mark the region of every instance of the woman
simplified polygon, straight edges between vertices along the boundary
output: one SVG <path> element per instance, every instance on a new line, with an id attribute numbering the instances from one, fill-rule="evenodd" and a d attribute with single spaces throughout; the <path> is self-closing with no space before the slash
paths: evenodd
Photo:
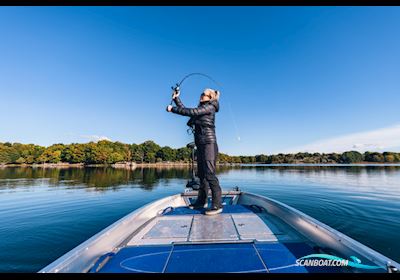
<path id="1" fill-rule="evenodd" d="M 198 209 L 207 207 L 208 203 L 207 197 L 209 188 L 211 188 L 212 196 L 212 206 L 204 213 L 207 215 L 214 215 L 222 212 L 222 205 L 221 190 L 218 179 L 215 174 L 218 151 L 218 147 L 215 132 L 215 113 L 219 111 L 219 92 L 212 89 L 205 89 L 200 97 L 200 103 L 197 108 L 185 108 L 183 104 L 179 98 L 180 92 L 175 90 L 172 97 L 175 102 L 176 107 L 169 105 L 166 110 L 180 115 L 191 117 L 187 124 L 192 127 L 194 124 L 195 134 L 195 143 L 197 147 L 197 156 L 198 176 L 200 179 L 200 188 L 198 192 L 198 196 L 196 202 L 188 206 L 192 209 Z"/>

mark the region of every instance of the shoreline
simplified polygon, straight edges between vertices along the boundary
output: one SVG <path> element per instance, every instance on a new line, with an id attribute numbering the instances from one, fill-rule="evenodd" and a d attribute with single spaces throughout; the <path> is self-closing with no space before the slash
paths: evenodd
<path id="1" fill-rule="evenodd" d="M 145 163 L 125 162 L 127 163 L 103 164 L 95 164 L 73 163 L 53 163 L 31 164 L 0 164 L 0 168 L 15 167 L 47 168 L 91 168 L 101 167 L 105 168 L 109 167 L 119 169 L 131 169 L 147 167 L 188 167 L 192 166 L 190 162 L 169 162 L 149 163 Z M 400 163 L 391 163 L 369 162 L 361 162 L 359 163 L 353 163 L 349 164 L 345 163 L 250 163 L 246 164 L 240 163 L 217 163 L 217 166 L 246 166 L 250 167 L 255 166 L 276 166 L 274 167 L 285 166 L 289 167 L 292 166 L 323 166 L 339 166 L 337 167 L 344 166 L 400 166 Z"/>
<path id="2" fill-rule="evenodd" d="M 145 163 L 125 162 L 127 163 L 103 164 L 95 164 L 73 163 L 53 163 L 31 164 L 0 164 L 0 168 L 16 167 L 31 168 L 91 168 L 107 168 L 124 169 L 147 168 L 163 168 L 188 167 L 192 166 L 190 162 L 172 162 L 150 163 Z M 222 163 L 218 163 L 217 166 L 238 166 L 241 164 Z"/>

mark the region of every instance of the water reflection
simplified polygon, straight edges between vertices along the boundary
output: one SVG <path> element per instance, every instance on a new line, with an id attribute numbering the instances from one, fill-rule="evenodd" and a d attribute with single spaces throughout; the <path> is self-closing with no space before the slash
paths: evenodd
<path id="1" fill-rule="evenodd" d="M 400 182 L 400 166 L 267 166 L 247 167 L 241 167 L 241 174 L 246 171 L 246 179 L 253 178 L 271 182 L 272 178 L 278 178 L 280 182 L 292 182 L 296 184 L 307 183 L 315 183 L 330 186 L 361 186 L 378 186 L 382 185 L 389 186 L 399 186 Z"/>
<path id="2" fill-rule="evenodd" d="M 184 166 L 165 168 L 138 168 L 134 170 L 107 168 L 70 168 L 64 169 L 44 168 L 0 168 L 0 260 L 0 272 L 34 272 L 68 251 L 113 222 L 134 210 L 157 199 L 180 192 L 184 189 L 185 181 L 191 177 L 190 168 Z M 395 260 L 400 261 L 400 246 L 397 241 L 400 228 L 400 220 L 395 218 L 400 215 L 400 166 L 272 166 L 219 166 L 216 171 L 223 189 L 239 186 L 242 190 L 266 196 L 290 205 Z"/>
<path id="3" fill-rule="evenodd" d="M 145 189 L 153 189 L 160 179 L 189 178 L 189 170 L 186 168 L 138 168 L 134 170 L 107 168 L 69 168 L 65 169 L 51 168 L 33 168 L 29 167 L 25 168 L 12 167 L 0 169 L 0 188 L 13 188 L 21 186 L 32 186 L 33 180 L 40 184 L 40 180 L 48 179 L 47 185 L 52 186 L 64 185 L 71 186 L 83 186 L 93 188 L 100 190 L 104 188 L 111 188 L 130 184 L 134 183 L 139 185 Z"/>
<path id="4" fill-rule="evenodd" d="M 157 186 L 162 179 L 166 184 L 171 179 L 189 179 L 191 175 L 189 167 L 184 166 L 180 167 L 137 168 L 133 170 L 109 168 L 43 168 L 21 167 L 10 167 L 0 169 L 0 188 L 14 188 L 20 186 L 30 186 L 41 185 L 46 179 L 46 185 L 53 187 L 61 185 L 74 187 L 75 186 L 93 188 L 100 191 L 109 188 L 117 189 L 124 186 L 134 184 L 146 190 L 151 190 Z M 316 183 L 326 185 L 352 185 L 375 186 L 383 181 L 387 187 L 393 184 L 398 185 L 400 166 L 219 166 L 216 171 L 220 178 L 246 178 L 247 181 L 256 180 L 260 182 L 273 182 L 277 180 L 297 183 L 301 181 L 307 183 Z"/>

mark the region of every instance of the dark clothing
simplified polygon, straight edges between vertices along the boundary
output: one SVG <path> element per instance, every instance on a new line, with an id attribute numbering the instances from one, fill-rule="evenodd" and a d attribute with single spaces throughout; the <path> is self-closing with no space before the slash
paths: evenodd
<path id="1" fill-rule="evenodd" d="M 190 118 L 187 124 L 192 127 L 194 124 L 195 132 L 195 140 L 196 146 L 203 144 L 216 143 L 217 141 L 215 131 L 215 113 L 219 111 L 219 104 L 218 100 L 214 100 L 202 103 L 201 102 L 197 108 L 185 108 L 178 96 L 174 100 L 177 107 L 172 107 L 172 112 L 178 114 L 185 116 L 189 116 Z"/>
<path id="2" fill-rule="evenodd" d="M 215 130 L 215 113 L 219 111 L 219 105 L 218 100 L 214 100 L 202 103 L 196 108 L 185 108 L 178 96 L 174 100 L 177 107 L 172 107 L 172 112 L 181 115 L 190 117 L 187 125 L 195 128 L 195 143 L 197 147 L 197 158 L 198 176 L 200 179 L 200 187 L 196 203 L 203 204 L 206 202 L 208 194 L 208 190 L 211 189 L 212 195 L 212 207 L 222 208 L 221 190 L 218 179 L 215 174 L 216 166 L 216 162 L 218 154 L 218 148 Z"/>
<path id="3" fill-rule="evenodd" d="M 198 195 L 198 199 L 197 203 L 204 204 L 206 201 L 209 189 L 211 189 L 212 195 L 212 207 L 222 208 L 221 194 L 221 190 L 218 179 L 215 174 L 216 168 L 216 163 L 218 152 L 218 147 L 216 143 L 211 144 L 201 145 L 197 146 L 197 158 L 198 176 L 200 179 L 200 187 Z"/>

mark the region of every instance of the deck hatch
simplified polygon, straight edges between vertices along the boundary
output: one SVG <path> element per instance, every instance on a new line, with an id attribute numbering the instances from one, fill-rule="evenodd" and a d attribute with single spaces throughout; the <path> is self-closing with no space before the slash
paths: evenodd
<path id="1" fill-rule="evenodd" d="M 143 236 L 143 239 L 150 239 L 171 238 L 187 238 L 188 234 L 189 234 L 192 218 L 191 216 L 187 217 L 183 216 L 178 219 L 159 219 L 155 225 Z"/>
<path id="2" fill-rule="evenodd" d="M 243 215 L 231 215 L 241 239 L 253 239 L 267 241 L 272 241 L 277 240 L 275 234 L 278 232 L 273 232 L 265 223 L 261 218 L 254 214 L 247 214 Z"/>
<path id="3" fill-rule="evenodd" d="M 189 241 L 207 241 L 230 240 L 238 240 L 239 238 L 232 219 L 230 215 L 224 215 L 210 216 L 194 216 L 194 218 L 191 232 L 189 237 Z"/>

